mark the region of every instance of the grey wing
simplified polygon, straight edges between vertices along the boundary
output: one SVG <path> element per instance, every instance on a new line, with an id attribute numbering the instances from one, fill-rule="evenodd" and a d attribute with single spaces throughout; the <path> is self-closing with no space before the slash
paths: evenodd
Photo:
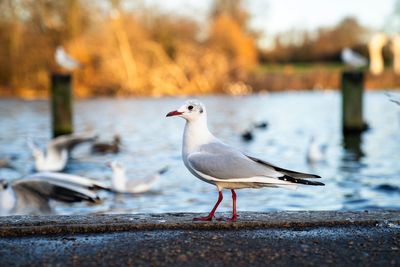
<path id="1" fill-rule="evenodd" d="M 188 157 L 188 161 L 192 168 L 196 171 L 214 178 L 221 179 L 249 178 L 258 177 L 263 177 L 272 178 L 289 182 L 310 185 L 325 185 L 322 183 L 305 180 L 301 178 L 321 178 L 317 175 L 304 173 L 289 170 L 281 168 L 256 158 L 248 156 L 237 150 L 222 143 L 212 143 L 200 147 L 199 152 L 193 153 Z"/>
<path id="2" fill-rule="evenodd" d="M 241 152 L 221 143 L 212 143 L 202 146 L 198 152 L 192 153 L 188 158 L 188 162 L 194 170 L 206 175 L 219 179 L 252 178 L 250 177 L 263 176 L 273 178 L 277 178 L 283 175 L 267 165 L 260 164 L 252 160 Z"/>
<path id="3" fill-rule="evenodd" d="M 110 190 L 110 186 L 109 185 L 99 181 L 89 178 L 81 176 L 63 173 L 51 172 L 40 172 L 29 176 L 26 178 L 37 178 L 52 182 L 61 182 L 65 184 L 69 184 L 73 186 L 76 186 L 86 188 L 92 190 L 96 190 L 101 189 L 106 190 Z"/>
<path id="4" fill-rule="evenodd" d="M 77 202 L 84 201 L 95 202 L 99 200 L 98 195 L 86 188 L 81 186 L 63 182 L 59 181 L 48 180 L 43 178 L 38 177 L 36 178 L 29 178 L 18 180 L 13 183 L 12 187 L 17 197 L 17 201 L 20 202 L 20 200 L 25 201 L 25 205 L 42 206 L 48 205 L 48 201 L 51 199 L 64 202 Z M 32 199 L 35 200 L 32 202 L 26 202 Z"/>
<path id="5" fill-rule="evenodd" d="M 64 150 L 65 149 L 69 151 L 70 151 L 76 146 L 82 143 L 95 141 L 98 137 L 96 135 L 88 134 L 83 134 L 81 135 L 64 135 L 54 138 L 48 145 L 48 149 L 54 149 L 58 151 Z"/>

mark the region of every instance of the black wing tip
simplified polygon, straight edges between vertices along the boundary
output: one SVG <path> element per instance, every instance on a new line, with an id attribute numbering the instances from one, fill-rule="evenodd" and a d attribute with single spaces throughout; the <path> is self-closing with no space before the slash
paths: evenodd
<path id="1" fill-rule="evenodd" d="M 311 185 L 316 186 L 325 186 L 325 184 L 320 182 L 311 181 L 303 179 L 296 178 L 285 175 L 284 176 L 277 178 L 280 180 L 289 182 L 297 184 Z"/>
<path id="2" fill-rule="evenodd" d="M 303 173 L 286 169 L 279 167 L 269 163 L 257 158 L 247 155 L 246 155 L 248 158 L 256 162 L 267 166 L 274 169 L 275 171 L 280 172 L 283 174 L 285 174 L 285 176 L 290 175 L 301 177 L 301 178 L 298 179 L 309 178 L 307 179 L 321 178 L 321 176 L 313 174 Z"/>

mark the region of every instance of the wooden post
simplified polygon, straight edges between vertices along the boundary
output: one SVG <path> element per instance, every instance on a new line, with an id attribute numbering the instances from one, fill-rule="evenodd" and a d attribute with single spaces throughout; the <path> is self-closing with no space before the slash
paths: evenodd
<path id="1" fill-rule="evenodd" d="M 51 101 L 52 123 L 52 127 L 53 137 L 55 137 L 66 134 L 70 134 L 73 132 L 72 109 L 72 76 L 69 74 L 65 74 L 53 73 L 51 76 Z"/>
<path id="2" fill-rule="evenodd" d="M 354 133 L 350 134 L 345 134 L 343 137 L 343 146 L 347 153 L 345 154 L 350 154 L 350 157 L 346 156 L 345 156 L 344 160 L 347 161 L 351 160 L 352 161 L 359 161 L 364 155 L 363 151 L 362 150 L 362 134 L 360 133 Z"/>
<path id="3" fill-rule="evenodd" d="M 342 90 L 342 115 L 343 133 L 359 133 L 367 129 L 367 126 L 363 119 L 363 103 L 364 77 L 364 73 L 360 71 L 346 71 L 342 73 L 342 80 L 341 84 Z"/>

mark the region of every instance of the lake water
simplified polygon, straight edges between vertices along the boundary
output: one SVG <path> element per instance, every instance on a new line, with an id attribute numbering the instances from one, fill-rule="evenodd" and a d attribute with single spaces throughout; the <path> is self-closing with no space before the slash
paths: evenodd
<path id="1" fill-rule="evenodd" d="M 319 174 L 326 187 L 301 186 L 295 191 L 283 189 L 248 189 L 238 190 L 238 210 L 257 211 L 286 210 L 357 210 L 385 208 L 390 209 L 400 209 L 400 106 L 390 102 L 388 96 L 381 92 L 367 92 L 365 98 L 365 117 L 371 128 L 359 138 L 343 138 L 341 131 L 340 95 L 336 92 L 290 92 L 246 96 L 242 97 L 218 96 L 199 97 L 207 106 L 210 130 L 227 143 L 237 147 L 250 154 L 285 168 Z M 122 136 L 123 152 L 115 155 L 91 155 L 88 146 L 79 147 L 73 154 L 73 158 L 65 172 L 87 176 L 101 180 L 108 180 L 112 174 L 106 163 L 116 159 L 125 165 L 131 178 L 140 178 L 168 165 L 170 169 L 159 181 L 154 190 L 146 194 L 115 196 L 106 192 L 99 193 L 104 200 L 101 205 L 89 206 L 83 203 L 68 205 L 54 203 L 55 211 L 60 214 L 109 213 L 209 212 L 217 198 L 216 188 L 197 179 L 188 172 L 181 161 L 181 143 L 184 120 L 179 118 L 165 118 L 166 113 L 179 107 L 186 100 L 178 98 L 143 98 L 133 99 L 100 99 L 75 101 L 75 132 L 95 132 L 105 139 L 111 139 L 116 132 Z M 50 137 L 50 126 L 49 107 L 46 101 L 4 100 L 0 101 L 0 157 L 15 157 L 14 164 L 19 170 L 0 169 L 0 178 L 14 179 L 33 172 L 33 160 L 24 142 L 30 136 L 43 146 Z M 304 158 L 311 134 L 328 145 L 327 163 L 309 166 Z M 267 130 L 256 129 L 254 142 L 243 142 L 239 134 L 253 122 L 266 120 L 270 124 Z M 231 211 L 231 194 L 227 190 L 219 211 Z"/>

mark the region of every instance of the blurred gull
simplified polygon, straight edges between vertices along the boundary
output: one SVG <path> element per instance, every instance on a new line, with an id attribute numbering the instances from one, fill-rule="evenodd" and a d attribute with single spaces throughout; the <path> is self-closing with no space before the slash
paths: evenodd
<path id="1" fill-rule="evenodd" d="M 223 143 L 209 132 L 207 124 L 207 113 L 204 105 L 196 100 L 188 101 L 177 110 L 168 113 L 166 117 L 177 116 L 184 118 L 186 122 L 183 138 L 183 142 L 182 155 L 184 164 L 193 175 L 205 182 L 215 185 L 219 192 L 219 197 L 217 202 L 207 217 L 194 218 L 194 220 L 207 221 L 211 221 L 218 206 L 223 198 L 222 189 L 231 189 L 233 204 L 233 214 L 229 221 L 236 221 L 237 217 L 236 208 L 236 194 L 234 189 L 247 188 L 275 187 L 292 188 L 296 188 L 298 184 L 311 185 L 324 185 L 323 183 L 305 180 L 302 178 L 320 178 L 320 176 L 292 171 L 280 168 L 257 158 L 249 156 L 234 148 Z"/>
<path id="2" fill-rule="evenodd" d="M 109 189 L 98 182 L 85 177 L 59 173 L 44 172 L 34 174 L 21 179 L 14 180 L 10 182 L 4 180 L 0 180 L 0 214 L 4 215 L 9 214 L 47 214 L 51 213 L 51 208 L 49 204 L 50 199 L 68 203 L 85 201 L 94 203 L 101 200 L 93 190 L 102 189 Z"/>
<path id="3" fill-rule="evenodd" d="M 92 146 L 92 153 L 117 153 L 120 151 L 121 139 L 119 135 L 117 133 L 114 137 L 112 142 L 108 142 L 102 141 L 98 142 L 94 142 Z"/>
<path id="4" fill-rule="evenodd" d="M 323 162 L 326 161 L 326 153 L 327 145 L 318 143 L 315 137 L 313 135 L 310 139 L 309 145 L 308 146 L 306 158 L 308 163 L 311 164 L 319 162 Z"/>
<path id="5" fill-rule="evenodd" d="M 97 137 L 93 135 L 85 134 L 80 135 L 63 135 L 55 138 L 51 140 L 48 144 L 45 152 L 40 149 L 32 140 L 28 139 L 28 145 L 32 151 L 35 161 L 35 169 L 38 171 L 62 171 L 65 167 L 67 163 L 70 151 L 76 146 L 85 142 L 89 142 L 94 141 Z"/>
<path id="6" fill-rule="evenodd" d="M 117 193 L 131 193 L 135 194 L 142 193 L 146 192 L 152 189 L 152 188 L 159 179 L 161 175 L 167 171 L 167 167 L 166 167 L 151 175 L 145 177 L 141 179 L 136 179 L 132 180 L 127 178 L 126 175 L 125 169 L 122 164 L 121 164 L 116 161 L 110 162 L 110 166 L 113 172 L 112 179 L 112 190 Z"/>
<path id="7" fill-rule="evenodd" d="M 61 45 L 56 48 L 55 55 L 55 59 L 57 64 L 61 67 L 69 71 L 72 71 L 82 66 L 81 65 L 81 64 L 70 56 Z"/>
<path id="8" fill-rule="evenodd" d="M 367 59 L 360 54 L 353 51 L 352 49 L 348 48 L 344 48 L 341 53 L 341 58 L 344 63 L 352 67 L 358 68 L 359 67 L 363 67 L 367 65 Z"/>

